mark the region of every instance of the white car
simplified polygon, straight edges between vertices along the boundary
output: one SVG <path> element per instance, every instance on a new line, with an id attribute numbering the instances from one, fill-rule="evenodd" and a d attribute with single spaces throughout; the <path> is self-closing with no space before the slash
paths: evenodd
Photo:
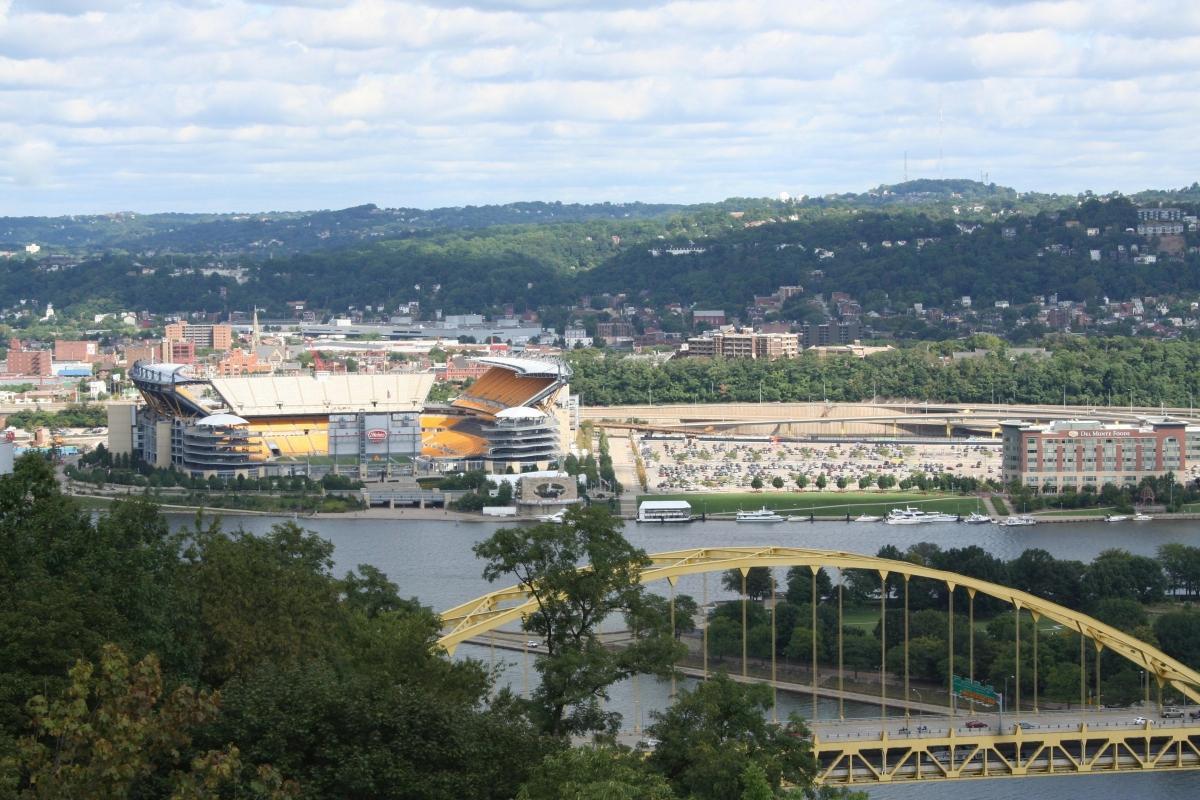
<path id="1" fill-rule="evenodd" d="M 1147 717 L 1139 716 L 1134 719 L 1134 724 L 1138 725 L 1142 725 L 1153 724 L 1151 719 L 1150 721 Z"/>
<path id="2" fill-rule="evenodd" d="M 537 640 L 528 640 L 526 643 L 526 647 L 530 649 L 536 649 L 541 646 L 541 642 Z"/>

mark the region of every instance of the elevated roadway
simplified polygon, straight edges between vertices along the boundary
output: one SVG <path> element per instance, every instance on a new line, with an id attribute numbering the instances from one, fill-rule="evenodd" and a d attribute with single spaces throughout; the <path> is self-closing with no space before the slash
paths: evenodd
<path id="1" fill-rule="evenodd" d="M 1133 422 L 1143 417 L 1166 415 L 1200 422 L 1200 411 L 1190 408 L 985 404 L 954 404 L 897 401 L 891 402 L 833 403 L 748 403 L 637 405 L 581 408 L 581 419 L 606 427 L 668 433 L 795 436 L 816 435 L 904 436 L 922 433 L 985 435 L 997 434 L 999 421 L 1017 419 L 1033 422 L 1046 422 L 1065 419 L 1096 419 L 1106 421 Z"/>

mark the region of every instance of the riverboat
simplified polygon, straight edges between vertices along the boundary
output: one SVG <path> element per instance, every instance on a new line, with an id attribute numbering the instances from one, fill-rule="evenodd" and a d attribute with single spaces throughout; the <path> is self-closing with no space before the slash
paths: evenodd
<path id="1" fill-rule="evenodd" d="M 751 511 L 738 511 L 736 515 L 736 522 L 741 523 L 776 523 L 785 521 L 786 518 L 764 507 L 759 510 Z"/>
<path id="2" fill-rule="evenodd" d="M 691 505 L 687 501 L 671 500 L 660 500 L 656 501 L 646 500 L 639 505 L 636 521 L 640 523 L 688 523 L 694 520 Z"/>

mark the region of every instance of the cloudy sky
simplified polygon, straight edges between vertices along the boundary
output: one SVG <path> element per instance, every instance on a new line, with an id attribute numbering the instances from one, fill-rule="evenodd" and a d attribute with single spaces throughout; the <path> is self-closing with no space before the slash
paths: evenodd
<path id="1" fill-rule="evenodd" d="M 426 207 L 532 199 L 696 202 L 731 197 L 857 191 L 903 178 L 910 177 L 981 177 L 1022 189 L 1070 191 L 1182 186 L 1200 178 L 1200 2 L 1095 0 L 1052 2 L 937 0 L 589 0 L 269 0 L 0 0 L 0 214 L 336 208 L 364 203 Z"/>

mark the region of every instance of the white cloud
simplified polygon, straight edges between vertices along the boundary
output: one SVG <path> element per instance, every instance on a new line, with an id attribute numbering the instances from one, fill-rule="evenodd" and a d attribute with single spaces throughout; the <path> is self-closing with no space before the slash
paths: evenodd
<path id="1" fill-rule="evenodd" d="M 349 0 L 157 0 L 153 3 L 82 0 L 0 0 L 0 141 L 17 143 L 0 153 L 2 181 L 38 190 L 0 193 L 0 214 L 136 209 L 303 208 L 372 202 L 423 206 L 521 199 L 713 199 L 725 196 L 856 190 L 899 178 L 905 151 L 912 175 L 979 175 L 1023 188 L 1069 191 L 1187 184 L 1200 172 L 1195 132 L 1200 104 L 1200 4 L 1168 0 L 1151 8 L 1118 0 L 958 2 L 954 0 L 812 0 L 785 4 L 766 0 Z"/>

